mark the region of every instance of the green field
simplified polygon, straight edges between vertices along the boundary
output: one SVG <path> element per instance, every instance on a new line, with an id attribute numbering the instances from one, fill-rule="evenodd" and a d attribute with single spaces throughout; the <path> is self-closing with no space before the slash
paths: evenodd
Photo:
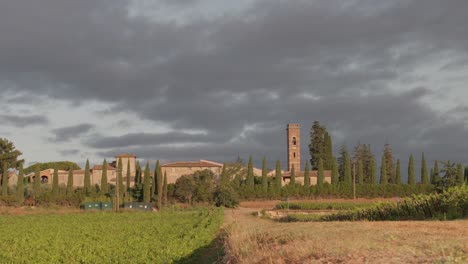
<path id="1" fill-rule="evenodd" d="M 61 215 L 44 215 L 0 216 L 0 263 L 181 263 L 187 260 L 198 250 L 209 245 L 216 237 L 223 220 L 223 211 L 219 209 L 202 209 L 187 211 L 164 211 L 160 213 L 88 213 Z"/>

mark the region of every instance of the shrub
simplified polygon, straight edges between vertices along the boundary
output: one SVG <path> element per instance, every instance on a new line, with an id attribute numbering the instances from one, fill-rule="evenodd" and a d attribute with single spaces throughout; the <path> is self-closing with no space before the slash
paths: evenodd
<path id="1" fill-rule="evenodd" d="M 468 218 L 468 186 L 464 186 L 454 187 L 447 190 L 442 193 L 426 195 L 417 195 L 410 199 L 405 199 L 404 201 L 396 203 L 378 203 L 375 207 L 362 209 L 357 209 L 350 212 L 345 212 L 322 216 L 319 220 L 326 221 L 351 221 L 360 220 L 377 221 L 400 220 L 423 220 L 427 219 L 450 220 Z"/>
<path id="2" fill-rule="evenodd" d="M 214 193 L 214 201 L 216 206 L 219 207 L 223 206 L 229 208 L 234 208 L 238 206 L 239 204 L 239 198 L 237 193 L 232 189 L 228 187 L 224 187 L 221 186 L 217 187 Z"/>

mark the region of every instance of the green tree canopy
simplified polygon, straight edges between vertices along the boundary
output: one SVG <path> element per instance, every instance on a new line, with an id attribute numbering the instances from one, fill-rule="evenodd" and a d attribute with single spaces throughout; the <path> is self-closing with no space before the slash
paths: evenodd
<path id="1" fill-rule="evenodd" d="M 22 155 L 22 152 L 16 149 L 16 148 L 12 142 L 5 138 L 0 138 L 0 174 L 3 174 L 4 165 L 8 163 L 7 169 L 11 168 L 18 169 L 20 165 L 25 161 L 23 160 L 19 160 L 18 157 Z"/>
<path id="2" fill-rule="evenodd" d="M 40 171 L 46 170 L 47 169 L 56 168 L 59 170 L 63 170 L 67 171 L 72 170 L 81 170 L 80 166 L 77 164 L 73 162 L 69 161 L 52 161 L 54 162 L 38 163 L 37 163 L 28 167 L 23 171 L 27 174 L 28 174 L 36 170 L 36 166 L 39 166 Z"/>

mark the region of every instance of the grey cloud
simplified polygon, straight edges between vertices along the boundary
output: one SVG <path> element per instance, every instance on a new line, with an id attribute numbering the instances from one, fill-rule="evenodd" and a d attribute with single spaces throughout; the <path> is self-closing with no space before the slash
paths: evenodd
<path id="1" fill-rule="evenodd" d="M 56 142 L 66 142 L 83 134 L 87 133 L 92 129 L 94 128 L 94 125 L 90 124 L 79 124 L 74 126 L 64 127 L 52 130 L 54 137 L 49 139 L 51 140 L 49 141 Z"/>
<path id="2" fill-rule="evenodd" d="M 81 152 L 77 149 L 70 149 L 68 150 L 63 150 L 59 151 L 61 155 L 66 156 L 75 156 L 79 154 Z"/>
<path id="3" fill-rule="evenodd" d="M 219 137 L 206 135 L 202 134 L 191 134 L 179 132 L 170 132 L 168 133 L 155 134 L 143 133 L 133 133 L 127 134 L 120 136 L 114 137 L 98 136 L 96 135 L 91 139 L 87 141 L 88 145 L 94 148 L 119 148 L 137 146 L 157 145 L 166 144 L 196 143 L 205 142 L 209 142 L 216 143 L 219 139 Z"/>
<path id="4" fill-rule="evenodd" d="M 5 124 L 3 125 L 8 125 L 21 128 L 21 127 L 25 127 L 37 125 L 46 125 L 50 122 L 46 116 L 36 115 L 16 115 L 10 114 L 8 115 L 0 115 L 0 123 Z"/>
<path id="5" fill-rule="evenodd" d="M 246 153 L 284 159 L 284 127 L 287 122 L 301 122 L 304 126 L 303 132 L 305 137 L 314 119 L 321 120 L 335 134 L 335 146 L 345 141 L 351 146 L 359 140 L 373 145 L 377 155 L 385 141 L 389 141 L 403 160 L 409 153 L 433 150 L 436 159 L 463 156 L 464 144 L 449 148 L 454 141 L 464 142 L 465 126 L 457 125 L 450 115 L 433 110 L 424 100 L 434 89 L 415 88 L 430 77 L 414 71 L 441 60 L 448 63 L 439 72 L 441 78 L 455 68 L 464 66 L 468 56 L 467 1 L 450 0 L 443 3 L 437 0 L 387 1 L 380 3 L 368 0 L 348 1 L 282 1 L 260 0 L 239 14 L 196 19 L 183 25 L 165 22 L 154 22 L 138 17 L 127 17 L 127 1 L 55 0 L 31 1 L 0 1 L 0 32 L 3 40 L 0 44 L 0 80 L 14 82 L 15 86 L 0 86 L 1 90 L 34 94 L 49 94 L 49 97 L 78 102 L 93 100 L 111 104 L 110 118 L 120 111 L 135 113 L 143 119 L 165 123 L 176 129 L 199 129 L 207 132 L 207 136 L 144 134 L 132 131 L 123 131 L 120 137 L 101 136 L 85 143 L 103 154 L 121 150 L 140 151 L 145 157 L 192 158 L 204 156 L 217 160 Z M 175 148 L 163 146 L 167 142 L 186 142 L 187 147 Z M 254 127 L 254 132 L 241 133 L 250 127 Z M 393 85 L 405 91 L 395 91 Z M 194 147 L 192 143 L 204 143 Z"/>

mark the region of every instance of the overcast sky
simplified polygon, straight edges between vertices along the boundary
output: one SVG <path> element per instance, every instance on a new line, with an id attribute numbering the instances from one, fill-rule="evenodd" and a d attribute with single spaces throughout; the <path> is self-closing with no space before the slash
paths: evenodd
<path id="1" fill-rule="evenodd" d="M 390 143 L 396 156 L 406 162 L 412 152 L 419 161 L 421 152 L 425 151 L 429 161 L 444 159 L 468 163 L 468 1 L 464 0 L 282 0 L 244 0 L 240 1 L 192 0 L 127 1 L 123 0 L 16 0 L 0 2 L 0 136 L 13 140 L 28 162 L 59 160 L 69 160 L 81 163 L 87 158 L 96 163 L 122 152 L 133 152 L 143 159 L 170 161 L 208 159 L 222 162 L 253 155 L 258 165 L 263 155 L 269 159 L 271 168 L 276 158 L 286 162 L 286 123 L 302 123 L 303 162 L 310 157 L 307 150 L 309 129 L 314 120 L 319 120 L 331 131 L 336 151 L 345 142 L 351 150 L 358 142 L 371 144 L 374 154 L 380 157 L 385 143 Z"/>

